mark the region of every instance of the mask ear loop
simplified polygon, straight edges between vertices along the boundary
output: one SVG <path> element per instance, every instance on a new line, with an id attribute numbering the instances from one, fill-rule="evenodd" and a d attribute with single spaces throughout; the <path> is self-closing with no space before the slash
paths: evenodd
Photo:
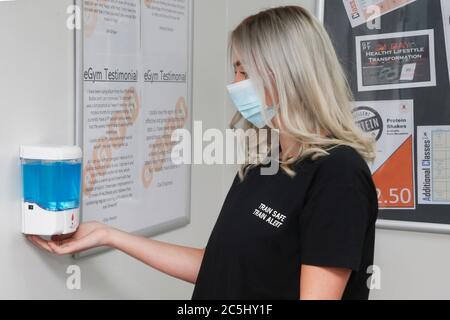
<path id="1" fill-rule="evenodd" d="M 279 103 L 275 105 L 275 100 L 274 95 L 276 92 L 276 79 L 275 74 L 271 68 L 268 68 L 268 74 L 271 84 L 271 88 L 272 89 L 268 90 L 268 94 L 272 97 L 273 105 L 269 106 L 267 105 L 266 104 L 265 98 L 264 101 L 263 116 L 267 126 L 271 129 L 275 129 L 275 124 L 274 126 L 273 119 L 278 115 L 279 107 Z M 272 113 L 274 114 L 269 114 Z"/>
<path id="2" fill-rule="evenodd" d="M 273 104 L 272 106 L 266 106 L 265 112 L 271 109 L 273 113 L 273 115 L 269 122 L 270 133 L 268 136 L 268 141 L 269 145 L 268 149 L 269 155 L 267 159 L 269 163 L 275 161 L 280 165 L 280 156 L 282 153 L 282 147 L 280 141 L 280 102 L 278 97 L 275 99 L 274 95 L 277 94 L 276 78 L 275 74 L 272 69 L 269 68 L 269 77 L 271 81 L 271 90 L 268 91 L 272 98 Z M 277 122 L 278 126 L 275 124 L 275 120 Z"/>
<path id="3" fill-rule="evenodd" d="M 265 165 L 269 165 L 273 161 L 279 161 L 279 156 L 281 153 L 279 139 L 279 131 L 275 127 L 273 120 L 277 115 L 278 105 L 274 105 L 270 106 L 266 104 L 265 96 L 268 91 L 262 83 L 262 88 L 257 92 L 263 92 L 265 93 L 264 97 L 260 97 L 262 107 L 261 112 L 266 126 L 261 129 L 265 131 L 259 131 L 259 133 L 263 133 L 263 137 L 258 133 L 258 139 L 264 138 L 263 142 L 260 139 L 258 149 L 263 147 L 267 150 L 259 150 L 258 155 L 261 164 Z M 274 143 L 274 140 L 279 140 Z M 274 74 L 271 72 L 272 76 Z"/>
<path id="4" fill-rule="evenodd" d="M 271 129 L 275 129 L 275 125 L 273 121 L 275 117 L 276 118 L 277 117 L 279 108 L 279 104 L 269 106 L 265 102 L 263 103 L 262 114 L 267 127 L 269 127 Z"/>

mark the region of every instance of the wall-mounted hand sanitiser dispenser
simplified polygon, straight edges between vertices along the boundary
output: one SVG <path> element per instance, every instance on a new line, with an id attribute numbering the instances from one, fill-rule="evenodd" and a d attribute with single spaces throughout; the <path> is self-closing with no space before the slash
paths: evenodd
<path id="1" fill-rule="evenodd" d="M 26 234 L 47 236 L 69 234 L 75 232 L 79 225 L 82 160 L 82 150 L 75 146 L 20 146 L 20 154 L 22 173 L 23 192 L 22 207 L 22 232 Z"/>

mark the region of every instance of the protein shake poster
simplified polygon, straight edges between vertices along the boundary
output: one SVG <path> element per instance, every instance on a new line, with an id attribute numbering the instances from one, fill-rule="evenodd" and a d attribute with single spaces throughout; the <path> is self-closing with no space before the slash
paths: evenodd
<path id="1" fill-rule="evenodd" d="M 391 33 L 356 37 L 358 92 L 370 91 L 387 90 L 436 86 L 435 51 L 434 34 L 434 30 L 419 30 L 421 31 Z"/>
<path id="2" fill-rule="evenodd" d="M 414 102 L 411 100 L 396 100 L 392 101 L 379 101 L 355 102 L 353 113 L 356 122 L 361 128 L 365 132 L 373 136 L 376 140 L 376 159 L 374 163 L 370 165 L 373 176 L 377 189 L 379 204 L 380 209 L 415 209 L 416 204 L 415 195 L 414 152 Z"/>

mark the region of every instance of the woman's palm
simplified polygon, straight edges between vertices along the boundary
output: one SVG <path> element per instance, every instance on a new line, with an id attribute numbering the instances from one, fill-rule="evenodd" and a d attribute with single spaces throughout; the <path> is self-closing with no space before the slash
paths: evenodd
<path id="1" fill-rule="evenodd" d="M 108 231 L 108 226 L 95 222 L 88 222 L 80 225 L 78 229 L 74 234 L 61 236 L 55 236 L 49 241 L 43 239 L 37 236 L 28 236 L 28 239 L 38 246 L 50 252 L 60 255 L 72 254 L 105 245 L 105 241 Z"/>

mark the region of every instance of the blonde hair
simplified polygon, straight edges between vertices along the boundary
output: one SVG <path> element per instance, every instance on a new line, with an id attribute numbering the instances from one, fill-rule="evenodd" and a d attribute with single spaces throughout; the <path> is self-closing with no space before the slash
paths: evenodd
<path id="1" fill-rule="evenodd" d="M 326 156 L 333 146 L 344 145 L 352 147 L 367 161 L 373 161 L 375 157 L 373 140 L 356 125 L 351 112 L 352 94 L 328 33 L 319 21 L 304 8 L 297 6 L 286 6 L 269 9 L 247 18 L 230 34 L 230 58 L 234 54 L 238 55 L 245 70 L 256 86 L 263 102 L 266 90 L 270 96 L 278 98 L 278 103 L 275 107 L 282 126 L 281 133 L 293 138 L 300 144 L 299 150 L 294 150 L 295 157 L 279 159 L 281 166 L 288 174 L 293 175 L 292 165 L 306 158 L 316 159 L 322 156 Z M 243 118 L 238 112 L 232 120 L 231 127 L 235 128 Z M 241 179 L 245 174 L 247 169 L 253 166 L 246 164 L 241 169 Z M 246 121 L 244 127 L 258 130 Z"/>

